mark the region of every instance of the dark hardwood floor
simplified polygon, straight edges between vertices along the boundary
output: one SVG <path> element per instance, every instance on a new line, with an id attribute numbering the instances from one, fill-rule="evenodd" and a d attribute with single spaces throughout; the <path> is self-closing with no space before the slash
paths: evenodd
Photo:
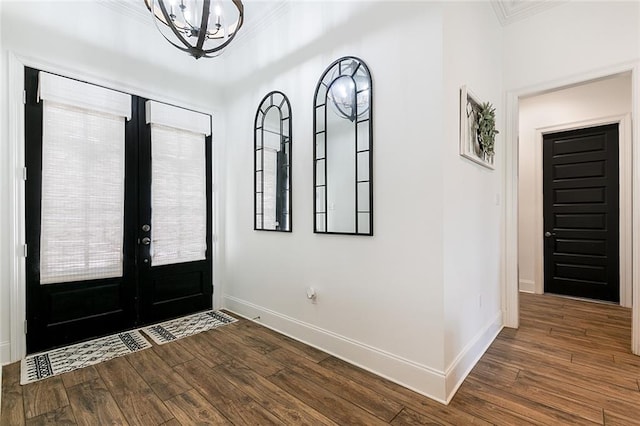
<path id="1" fill-rule="evenodd" d="M 23 425 L 65 424 L 92 425 L 112 424 L 171 425 L 214 424 L 371 425 L 382 424 L 405 425 L 427 424 L 458 425 L 481 424 L 521 425 L 534 424 L 561 425 L 586 424 L 627 425 L 640 424 L 640 358 L 630 354 L 630 310 L 615 306 L 577 301 L 551 296 L 525 295 L 521 296 L 521 328 L 503 330 L 461 387 L 450 405 L 445 406 L 312 348 L 246 320 L 175 342 L 118 358 L 101 364 L 24 386 L 19 386 L 19 362 L 4 367 L 1 425 Z"/>

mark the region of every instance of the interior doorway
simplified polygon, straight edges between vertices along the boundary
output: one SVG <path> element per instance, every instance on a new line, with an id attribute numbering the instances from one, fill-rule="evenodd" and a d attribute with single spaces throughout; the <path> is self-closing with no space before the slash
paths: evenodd
<path id="1" fill-rule="evenodd" d="M 622 161 L 620 174 L 621 196 L 620 202 L 621 304 L 632 308 L 632 334 L 631 349 L 634 354 L 640 354 L 640 297 L 632 297 L 632 292 L 640 295 L 640 276 L 633 266 L 640 264 L 640 233 L 637 225 L 640 221 L 640 188 L 632 185 L 632 176 L 637 176 L 640 171 L 640 151 L 632 146 L 640 131 L 639 123 L 630 119 L 638 110 L 640 97 L 635 93 L 640 85 L 638 64 L 627 64 L 526 88 L 508 91 L 506 95 L 506 126 L 505 199 L 504 250 L 505 254 L 504 317 L 504 326 L 517 328 L 519 324 L 519 290 L 527 292 L 543 292 L 542 268 L 535 268 L 536 261 L 543 258 L 542 209 L 537 213 L 536 209 L 523 209 L 519 202 L 527 198 L 541 206 L 542 199 L 542 179 L 530 181 L 528 190 L 522 189 L 527 167 L 541 172 L 542 160 L 542 135 L 546 133 L 599 125 L 618 123 L 621 135 L 620 157 Z M 620 78 L 627 81 L 625 89 L 631 114 L 610 115 L 589 119 L 579 118 L 567 120 L 567 124 L 549 124 L 532 127 L 530 131 L 523 132 L 522 108 L 527 100 L 601 82 Z M 571 110 L 559 103 L 545 109 L 537 118 Z M 527 229 L 540 237 L 537 243 L 523 245 L 522 240 L 526 237 Z M 527 146 L 532 146 L 529 163 L 520 163 L 520 158 L 527 153 Z M 528 213 L 532 216 L 528 227 L 522 227 L 522 216 Z M 528 145 L 522 137 L 541 141 L 538 145 Z M 528 277 L 522 273 L 528 265 L 533 271 Z M 521 247 L 525 247 L 528 253 L 518 252 Z M 621 186 L 626 186 L 624 193 Z M 596 103 L 601 100 L 595 97 Z"/>
<path id="2" fill-rule="evenodd" d="M 519 99 L 519 124 L 518 193 L 531 195 L 518 199 L 518 239 L 519 291 L 541 294 L 547 291 L 579 297 L 589 297 L 618 303 L 630 308 L 632 279 L 631 268 L 631 203 L 631 112 L 632 106 L 631 73 L 624 73 L 555 89 Z M 594 129 L 603 126 L 614 126 L 619 132 L 619 145 L 599 154 L 578 144 L 575 153 L 559 153 L 555 160 L 545 157 L 545 143 L 549 145 L 551 135 L 570 135 L 583 129 Z M 563 222 L 571 218 L 574 223 L 554 224 L 551 217 L 545 218 L 545 209 L 555 202 L 563 213 L 575 212 L 583 216 L 559 216 Z M 597 219 L 606 219 L 598 232 L 594 223 L 577 222 L 578 218 L 593 220 L 596 216 L 584 216 L 589 209 L 595 212 L 605 209 L 608 201 L 610 209 Z M 605 195 L 598 179 L 603 180 L 592 166 L 606 166 L 610 185 L 618 186 Z M 544 181 L 554 173 L 559 173 L 556 183 Z M 561 141 L 563 149 L 575 143 L 567 140 Z M 597 160 L 608 153 L 615 158 Z M 560 239 L 555 238 L 555 228 L 560 229 Z M 584 286 L 592 288 L 585 293 L 578 290 Z M 607 232 L 608 239 L 601 239 L 603 232 Z M 606 279 L 597 277 L 603 273 L 608 274 Z M 594 239 L 594 230 L 601 235 Z M 574 184 L 584 187 L 577 191 Z M 598 286 L 597 282 L 611 284 Z M 551 164 L 572 162 L 577 164 Z M 595 195 L 605 198 L 596 200 Z M 582 255 L 574 250 L 585 251 Z M 550 209 L 547 214 L 553 216 Z M 599 266 L 606 266 L 605 271 Z"/>

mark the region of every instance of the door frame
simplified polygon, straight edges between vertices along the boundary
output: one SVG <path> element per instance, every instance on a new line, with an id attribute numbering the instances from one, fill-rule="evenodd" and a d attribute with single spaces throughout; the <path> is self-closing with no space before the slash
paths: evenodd
<path id="1" fill-rule="evenodd" d="M 632 224 L 632 210 L 631 206 L 632 200 L 631 184 L 632 160 L 631 114 L 618 115 L 536 128 L 534 140 L 536 144 L 534 159 L 534 177 L 535 181 L 534 214 L 535 249 L 534 254 L 534 294 L 544 294 L 544 283 L 543 190 L 543 170 L 542 166 L 543 144 L 543 137 L 547 134 L 613 124 L 619 124 L 619 261 L 620 283 L 620 306 L 631 308 L 632 282 L 632 248 L 631 244 Z"/>
<path id="2" fill-rule="evenodd" d="M 640 62 L 635 61 L 598 70 L 586 72 L 532 86 L 505 91 L 505 137 L 503 187 L 504 191 L 504 211 L 502 251 L 503 255 L 502 305 L 504 326 L 514 328 L 519 327 L 518 222 L 518 169 L 519 99 L 623 73 L 631 73 L 632 85 L 632 117 L 637 117 L 640 110 Z M 631 221 L 633 231 L 631 239 L 632 255 L 631 259 L 632 277 L 632 330 L 631 349 L 634 354 L 640 355 L 640 185 L 632 183 L 640 181 L 640 119 L 633 121 L 631 126 L 632 140 L 632 152 L 631 191 L 633 200 Z"/>
<path id="3" fill-rule="evenodd" d="M 110 80 L 108 76 L 91 74 L 17 53 L 13 51 L 8 51 L 8 84 L 7 88 L 9 168 L 7 172 L 10 202 L 8 240 L 9 238 L 9 254 L 8 258 L 9 280 L 10 362 L 18 361 L 26 355 L 26 294 L 25 237 L 26 233 L 25 214 L 25 183 L 23 175 L 25 164 L 25 139 L 24 130 L 25 116 L 23 100 L 24 82 L 24 68 L 29 67 L 83 81 L 93 84 L 170 104 L 177 105 L 202 113 L 217 117 L 217 112 L 212 110 L 211 106 L 194 105 L 180 99 L 176 99 L 138 87 L 124 84 L 114 80 Z M 219 180 L 218 170 L 222 169 L 222 164 L 218 162 L 218 149 L 212 124 L 212 167 L 213 181 L 211 198 L 213 222 L 212 227 L 212 277 L 214 288 L 212 304 L 214 309 L 218 309 L 222 302 L 222 291 L 219 285 L 222 275 L 222 267 L 218 253 L 218 237 L 220 230 L 215 207 L 221 205 L 222 196 L 216 184 Z"/>

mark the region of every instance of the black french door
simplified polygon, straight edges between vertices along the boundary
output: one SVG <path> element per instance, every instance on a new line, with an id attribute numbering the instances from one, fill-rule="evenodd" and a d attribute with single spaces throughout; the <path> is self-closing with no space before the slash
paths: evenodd
<path id="1" fill-rule="evenodd" d="M 212 180 L 211 171 L 211 136 L 205 137 L 206 221 L 206 248 L 204 259 L 154 266 L 152 258 L 154 231 L 151 227 L 152 219 L 152 149 L 151 130 L 145 119 L 145 99 L 132 96 L 132 118 L 124 123 L 124 198 L 122 248 L 122 273 L 115 277 L 46 283 L 41 282 L 41 257 L 43 178 L 43 105 L 38 99 L 38 70 L 25 68 L 26 103 L 25 108 L 25 154 L 27 177 L 25 185 L 26 237 L 27 248 L 26 267 L 27 352 L 31 353 L 96 337 L 211 308 L 212 304 L 212 210 L 210 197 Z M 93 179 L 100 170 L 88 170 Z M 78 181 L 87 179 L 87 175 L 77 177 Z"/>

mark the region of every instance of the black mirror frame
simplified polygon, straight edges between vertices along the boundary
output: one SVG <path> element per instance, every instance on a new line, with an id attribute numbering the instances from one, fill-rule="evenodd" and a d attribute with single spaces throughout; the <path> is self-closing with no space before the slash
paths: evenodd
<path id="1" fill-rule="evenodd" d="M 254 204 L 254 212 L 253 216 L 254 230 L 260 231 L 283 232 L 292 232 L 293 223 L 292 218 L 292 142 L 292 115 L 291 106 L 288 98 L 282 91 L 271 91 L 261 99 L 255 115 L 254 126 L 254 147 L 253 156 L 254 170 L 253 174 L 254 190 L 253 198 Z M 276 108 L 280 116 L 280 121 L 281 125 L 280 134 L 281 140 L 286 137 L 283 134 L 283 122 L 288 120 L 288 140 L 281 143 L 288 144 L 287 180 L 288 188 L 288 229 L 264 229 L 264 217 L 263 215 L 262 228 L 258 228 L 258 222 L 257 217 L 264 214 L 264 198 L 261 196 L 262 204 L 261 214 L 258 214 L 257 207 L 257 194 L 260 193 L 257 186 L 257 174 L 263 172 L 263 170 L 258 170 L 257 159 L 257 153 L 263 150 L 263 145 L 258 148 L 257 132 L 261 131 L 262 140 L 264 144 L 264 120 L 268 111 L 272 108 Z M 273 102 L 274 95 L 281 95 L 283 99 L 277 106 Z M 262 167 L 264 167 L 264 159 L 262 156 Z M 286 114 L 283 113 L 283 108 L 286 108 Z"/>
<path id="2" fill-rule="evenodd" d="M 313 188 L 314 211 L 313 232 L 319 234 L 374 236 L 373 181 L 373 82 L 369 69 L 363 60 L 353 56 L 345 56 L 336 60 L 327 67 L 321 76 L 316 87 L 314 95 L 313 116 Z M 326 159 L 326 148 L 327 142 L 325 136 L 323 145 L 324 158 L 317 158 L 317 136 L 326 132 L 328 102 L 327 98 L 331 84 L 342 74 L 341 63 L 348 60 L 355 61 L 358 65 L 353 71 L 352 76 L 361 68 L 365 70 L 368 79 L 369 95 L 369 106 L 366 119 L 360 120 L 356 117 L 354 121 L 355 131 L 356 166 L 355 173 L 356 178 L 354 183 L 356 188 L 355 197 L 355 232 L 331 232 L 327 230 L 327 197 L 326 184 L 327 180 Z M 368 211 L 358 211 L 358 183 L 369 183 L 369 202 Z M 367 181 L 358 181 L 357 155 L 368 151 L 368 164 L 369 172 Z M 358 150 L 358 124 L 368 121 L 368 148 L 364 150 Z M 358 232 L 358 214 L 369 213 L 369 232 Z M 317 188 L 325 186 L 324 197 L 325 212 L 319 212 L 317 202 Z M 318 161 L 324 161 L 324 185 L 318 185 L 317 180 Z M 323 130 L 318 131 L 318 116 L 317 112 L 319 108 L 324 108 L 323 122 L 324 122 Z M 337 78 L 332 79 L 328 86 L 324 84 L 325 77 L 337 68 L 338 70 Z M 318 231 L 318 215 L 324 215 L 325 224 L 324 231 Z M 320 87 L 325 85 L 324 98 L 320 103 L 318 99 Z M 356 94 L 359 89 L 356 85 Z"/>

